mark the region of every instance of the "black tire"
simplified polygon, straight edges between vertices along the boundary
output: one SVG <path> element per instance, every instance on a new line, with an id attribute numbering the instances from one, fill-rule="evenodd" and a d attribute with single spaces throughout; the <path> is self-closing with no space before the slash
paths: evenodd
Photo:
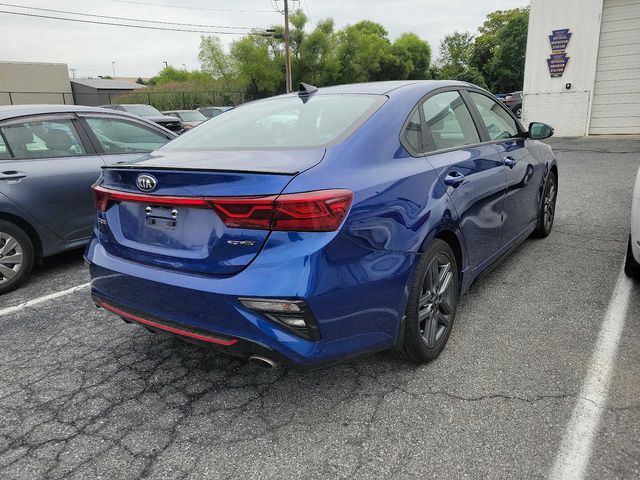
<path id="1" fill-rule="evenodd" d="M 555 216 L 555 212 L 558 188 L 557 187 L 557 176 L 555 172 L 551 171 L 548 175 L 543 194 L 543 198 L 539 209 L 538 224 L 532 235 L 533 237 L 544 238 L 550 234 L 552 229 Z"/>
<path id="2" fill-rule="evenodd" d="M 628 277 L 634 278 L 640 280 L 640 265 L 635 259 L 632 252 L 631 236 L 629 236 L 628 247 L 626 256 L 624 269 L 625 273 Z"/>
<path id="3" fill-rule="evenodd" d="M 459 296 L 459 274 L 458 267 L 454 253 L 447 243 L 436 238 L 421 257 L 415 277 L 410 287 L 404 325 L 400 343 L 395 348 L 396 355 L 402 359 L 417 363 L 421 363 L 433 360 L 438 357 L 448 341 L 454 322 Z M 449 273 L 451 274 L 446 294 L 440 294 L 442 298 L 438 301 L 432 287 L 432 273 L 444 279 Z M 450 270 L 446 269 L 445 262 L 450 266 Z M 428 327 L 433 327 L 427 332 Z"/>
<path id="4" fill-rule="evenodd" d="M 0 220 L 0 253 L 0 283 L 0 295 L 15 289 L 23 283 L 31 271 L 34 263 L 34 247 L 28 235 L 19 227 L 12 223 Z M 22 263 L 19 267 L 17 263 L 7 263 L 5 258 L 16 257 L 21 251 L 21 257 Z M 16 246 L 12 248 L 13 242 L 8 243 L 7 236 L 16 241 Z M 9 269 L 15 272 L 9 279 Z M 3 252 L 6 246 L 9 249 Z M 4 263 L 1 261 L 5 259 Z"/>

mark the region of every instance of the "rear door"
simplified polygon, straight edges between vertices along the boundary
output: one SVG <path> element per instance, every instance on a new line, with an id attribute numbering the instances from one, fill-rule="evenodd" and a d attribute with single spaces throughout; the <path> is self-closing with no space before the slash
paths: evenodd
<path id="1" fill-rule="evenodd" d="M 426 127 L 428 152 L 426 157 L 433 166 L 444 184 L 458 214 L 460 224 L 465 240 L 469 262 L 472 267 L 477 267 L 499 250 L 502 240 L 502 221 L 506 180 L 503 160 L 493 145 L 482 143 L 481 135 L 474 123 L 471 113 L 460 92 L 454 90 L 437 93 L 429 98 L 422 104 L 422 114 Z"/>
<path id="2" fill-rule="evenodd" d="M 177 136 L 160 128 L 133 119 L 125 118 L 119 115 L 99 114 L 80 114 L 79 116 L 96 150 L 108 166 L 137 158 L 144 154 L 155 150 Z"/>
<path id="3" fill-rule="evenodd" d="M 0 126 L 0 131 L 11 157 L 0 156 L 0 192 L 47 227 L 62 239 L 70 241 L 89 237 L 96 217 L 92 201 L 91 186 L 98 178 L 104 162 L 94 151 L 73 113 L 56 115 L 29 117 L 3 122 Z"/>
<path id="4" fill-rule="evenodd" d="M 503 244 L 510 242 L 524 232 L 538 218 L 539 196 L 538 186 L 542 184 L 543 166 L 538 159 L 538 148 L 530 141 L 520 136 L 521 130 L 517 122 L 509 112 L 500 104 L 484 93 L 471 91 L 468 94 L 472 105 L 477 110 L 482 128 L 484 128 L 487 140 L 491 141 L 502 157 L 505 163 L 506 187 L 504 206 Z"/>

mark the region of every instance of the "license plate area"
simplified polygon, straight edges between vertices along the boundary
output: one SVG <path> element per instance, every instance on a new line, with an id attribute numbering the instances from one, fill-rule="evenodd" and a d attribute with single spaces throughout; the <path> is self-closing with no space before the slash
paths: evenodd
<path id="1" fill-rule="evenodd" d="M 173 219 L 169 218 L 162 217 L 156 216 L 150 216 L 146 218 L 146 223 L 147 227 L 151 228 L 169 230 L 175 230 L 177 225 L 177 221 Z"/>

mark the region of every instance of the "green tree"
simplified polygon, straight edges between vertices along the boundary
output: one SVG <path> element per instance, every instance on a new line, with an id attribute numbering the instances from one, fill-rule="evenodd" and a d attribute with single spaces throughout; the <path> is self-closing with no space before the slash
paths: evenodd
<path id="1" fill-rule="evenodd" d="M 473 83 L 481 87 L 486 88 L 486 84 L 482 74 L 471 62 L 473 53 L 474 39 L 473 35 L 468 32 L 459 32 L 457 31 L 452 34 L 445 36 L 440 45 L 440 62 L 438 74 L 438 78 L 458 80 Z"/>
<path id="2" fill-rule="evenodd" d="M 223 79 L 229 82 L 236 74 L 236 66 L 232 57 L 225 52 L 220 41 L 217 37 L 209 35 L 203 35 L 201 38 L 199 54 L 198 56 L 202 70 L 210 75 L 213 79 Z"/>
<path id="3" fill-rule="evenodd" d="M 299 51 L 299 55 L 294 64 L 293 73 L 293 78 L 296 83 L 303 81 L 318 86 L 323 86 L 335 83 L 338 77 L 340 70 L 340 63 L 336 53 L 336 35 L 334 31 L 334 24 L 333 19 L 327 19 L 317 23 L 316 27 L 312 32 L 305 36 L 300 45 Z"/>
<path id="4" fill-rule="evenodd" d="M 153 85 L 159 85 L 178 82 L 184 82 L 194 80 L 206 80 L 211 78 L 208 74 L 197 70 L 192 71 L 180 70 L 168 65 L 149 81 Z"/>
<path id="5" fill-rule="evenodd" d="M 387 32 L 381 24 L 366 20 L 346 27 L 337 34 L 337 50 L 340 63 L 340 70 L 338 78 L 338 83 L 346 83 L 363 82 L 379 80 L 387 80 L 393 78 L 403 78 L 403 75 L 393 75 L 392 66 L 398 64 L 394 58 Z"/>
<path id="6" fill-rule="evenodd" d="M 479 34 L 475 40 L 471 62 L 483 75 L 490 89 L 496 92 L 508 92 L 521 89 L 524 77 L 524 64 L 529 12 L 528 7 L 508 10 L 500 10 L 490 13 L 484 23 L 479 29 Z"/>
<path id="7" fill-rule="evenodd" d="M 392 45 L 395 55 L 401 59 L 403 63 L 407 65 L 409 71 L 406 78 L 411 79 L 426 79 L 431 78 L 429 70 L 431 59 L 431 50 L 430 46 L 427 42 L 422 40 L 415 33 L 403 33 Z"/>
<path id="8" fill-rule="evenodd" d="M 230 49 L 230 56 L 237 66 L 238 81 L 254 96 L 261 97 L 281 93 L 284 89 L 284 57 L 273 48 L 275 44 L 271 39 L 255 36 L 247 36 L 233 42 Z"/>

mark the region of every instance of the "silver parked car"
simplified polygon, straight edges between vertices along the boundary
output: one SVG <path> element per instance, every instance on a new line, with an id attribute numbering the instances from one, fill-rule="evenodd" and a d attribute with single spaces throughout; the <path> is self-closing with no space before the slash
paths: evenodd
<path id="1" fill-rule="evenodd" d="M 209 106 L 207 107 L 201 107 L 197 109 L 199 112 L 209 119 L 217 116 L 233 108 L 234 107 L 228 106 L 217 107 L 213 106 Z"/>
<path id="2" fill-rule="evenodd" d="M 95 219 L 91 187 L 100 174 L 101 167 L 139 157 L 141 153 L 151 152 L 175 137 L 174 133 L 152 122 L 133 115 L 99 108 L 67 105 L 0 106 L 0 294 L 14 289 L 28 276 L 36 258 L 42 258 L 84 245 L 89 239 Z"/>
<path id="3" fill-rule="evenodd" d="M 182 121 L 183 129 L 188 130 L 209 119 L 197 110 L 173 110 L 171 111 L 167 111 L 161 112 L 165 115 L 179 118 Z"/>
<path id="4" fill-rule="evenodd" d="M 625 272 L 628 276 L 640 279 L 640 168 L 637 173 L 633 194 L 632 201 L 631 230 L 625 264 Z"/>

